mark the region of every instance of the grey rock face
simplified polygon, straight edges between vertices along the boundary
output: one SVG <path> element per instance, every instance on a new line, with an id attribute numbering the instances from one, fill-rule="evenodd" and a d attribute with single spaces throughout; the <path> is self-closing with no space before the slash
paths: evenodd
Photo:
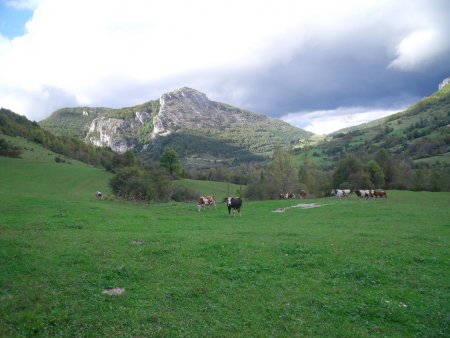
<path id="1" fill-rule="evenodd" d="M 130 124 L 125 120 L 110 118 L 100 117 L 93 120 L 89 129 L 89 131 L 86 137 L 86 141 L 96 146 L 105 147 L 110 147 L 114 152 L 123 153 L 134 146 L 133 142 L 129 142 L 123 137 L 131 128 Z"/>
<path id="2" fill-rule="evenodd" d="M 140 127 L 146 123 L 151 117 L 149 113 L 145 112 L 136 112 L 134 121 L 124 120 L 126 119 L 108 118 L 103 116 L 94 119 L 91 124 L 88 133 L 86 137 L 86 141 L 97 146 L 105 147 L 109 147 L 114 151 L 118 153 L 124 153 L 137 145 L 136 135 L 139 131 Z"/>
<path id="3" fill-rule="evenodd" d="M 163 94 L 160 99 L 160 109 L 159 113 L 154 119 L 154 126 L 152 134 L 152 138 L 159 136 L 164 136 L 174 132 L 185 130 L 192 130 L 211 129 L 220 130 L 228 126 L 233 125 L 243 126 L 249 123 L 265 120 L 268 117 L 254 113 L 250 113 L 228 105 L 211 101 L 207 97 L 204 93 L 185 87 L 169 93 Z"/>

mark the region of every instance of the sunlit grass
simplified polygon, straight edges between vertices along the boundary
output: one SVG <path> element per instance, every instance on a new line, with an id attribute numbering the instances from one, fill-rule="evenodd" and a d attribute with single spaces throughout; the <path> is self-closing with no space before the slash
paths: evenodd
<path id="1" fill-rule="evenodd" d="M 25 160 L 0 158 L 0 336 L 112 336 L 121 337 L 144 336 L 287 336 L 347 336 L 351 337 L 378 336 L 448 336 L 450 305 L 449 293 L 450 194 L 388 191 L 388 200 L 328 199 L 251 202 L 244 201 L 241 217 L 228 216 L 225 204 L 199 213 L 194 203 L 141 204 L 120 202 L 113 199 L 96 200 L 95 190 L 105 190 L 107 197 L 109 173 L 80 164 L 40 163 Z M 111 296 L 101 293 L 108 288 L 125 288 L 122 296 Z M 286 207 L 313 202 L 322 206 L 308 209 Z M 283 212 L 272 212 L 280 208 L 288 208 Z"/>

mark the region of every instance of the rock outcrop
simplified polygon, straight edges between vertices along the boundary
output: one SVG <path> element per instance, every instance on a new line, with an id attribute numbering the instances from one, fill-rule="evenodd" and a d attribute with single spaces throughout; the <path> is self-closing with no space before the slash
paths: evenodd
<path id="1" fill-rule="evenodd" d="M 126 119 L 110 118 L 103 116 L 95 118 L 90 125 L 89 131 L 86 137 L 87 142 L 100 147 L 109 147 L 114 151 L 118 153 L 123 153 L 135 147 L 139 141 L 135 138 L 139 131 L 141 126 L 145 124 L 152 117 L 146 112 L 135 112 L 135 119 L 130 121 Z"/>
<path id="2" fill-rule="evenodd" d="M 199 131 L 204 130 L 222 131 L 226 128 L 233 127 L 237 128 L 248 127 L 255 123 L 265 123 L 269 126 L 279 126 L 282 128 L 295 128 L 284 122 L 276 119 L 270 118 L 264 115 L 251 112 L 236 108 L 226 104 L 210 101 L 205 94 L 190 88 L 185 87 L 169 93 L 163 94 L 160 99 L 160 109 L 158 114 L 154 119 L 154 127 L 152 133 L 152 138 L 159 136 L 165 136 L 178 131 L 195 130 Z"/>

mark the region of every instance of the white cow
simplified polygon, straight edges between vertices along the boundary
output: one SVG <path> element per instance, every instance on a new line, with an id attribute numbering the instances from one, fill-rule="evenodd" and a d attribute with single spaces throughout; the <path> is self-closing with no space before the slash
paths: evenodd
<path id="1" fill-rule="evenodd" d="M 331 194 L 336 196 L 338 198 L 346 197 L 347 199 L 349 192 L 350 194 L 350 190 L 334 189 L 332 189 L 331 192 Z M 348 191 L 348 193 L 345 192 Z"/>

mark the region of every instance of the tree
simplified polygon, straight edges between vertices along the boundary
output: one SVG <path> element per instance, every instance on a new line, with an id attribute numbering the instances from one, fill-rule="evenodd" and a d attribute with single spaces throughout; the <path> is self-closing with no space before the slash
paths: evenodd
<path id="1" fill-rule="evenodd" d="M 363 181 L 359 179 L 359 178 L 364 176 L 359 172 L 363 171 L 361 162 L 353 155 L 349 155 L 339 161 L 335 170 L 333 174 L 332 181 L 333 187 L 339 187 L 344 182 L 348 182 L 353 185 L 352 188 L 359 188 Z M 358 178 L 355 182 L 356 177 Z"/>
<path id="2" fill-rule="evenodd" d="M 124 166 L 128 166 L 130 167 L 135 165 L 136 163 L 136 158 L 132 150 L 129 150 L 125 152 L 123 156 Z"/>
<path id="3" fill-rule="evenodd" d="M 321 189 L 319 186 L 321 179 L 319 178 L 320 174 L 318 169 L 314 161 L 305 157 L 303 164 L 300 168 L 298 177 L 299 175 L 300 188 L 307 191 L 310 193 L 319 194 Z"/>
<path id="4" fill-rule="evenodd" d="M 378 164 L 383 172 L 385 180 L 385 184 L 388 185 L 392 182 L 394 175 L 394 164 L 390 155 L 386 149 L 382 148 L 377 153 L 375 157 L 375 160 Z"/>
<path id="5" fill-rule="evenodd" d="M 383 188 L 385 183 L 384 174 L 381 168 L 376 161 L 373 160 L 368 163 L 368 165 L 367 169 L 370 176 L 370 179 L 373 184 L 375 188 Z"/>
<path id="6" fill-rule="evenodd" d="M 273 186 L 278 189 L 278 193 L 283 192 L 293 192 L 298 190 L 298 166 L 294 159 L 293 155 L 288 151 L 281 148 L 277 148 L 274 152 L 273 160 L 269 165 L 269 175 Z"/>
<path id="7" fill-rule="evenodd" d="M 181 161 L 178 154 L 175 150 L 171 148 L 167 148 L 164 152 L 160 159 L 160 165 L 167 170 L 172 177 L 179 175 L 182 171 L 182 166 Z"/>

